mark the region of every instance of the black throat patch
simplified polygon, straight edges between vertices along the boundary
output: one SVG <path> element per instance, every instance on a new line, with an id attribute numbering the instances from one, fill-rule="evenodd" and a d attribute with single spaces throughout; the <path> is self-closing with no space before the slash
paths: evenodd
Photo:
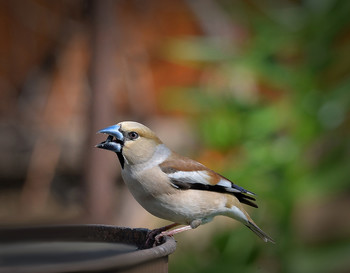
<path id="1" fill-rule="evenodd" d="M 122 154 L 122 152 L 117 152 L 119 153 L 116 153 L 118 157 L 119 161 L 121 165 L 121 168 L 124 169 L 125 160 Z"/>

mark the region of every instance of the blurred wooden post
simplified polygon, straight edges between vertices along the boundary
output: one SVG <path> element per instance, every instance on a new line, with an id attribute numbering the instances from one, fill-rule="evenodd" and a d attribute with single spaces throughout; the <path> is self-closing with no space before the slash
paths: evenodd
<path id="1" fill-rule="evenodd" d="M 52 86 L 48 92 L 46 103 L 42 110 L 40 117 L 40 130 L 31 157 L 28 167 L 26 179 L 24 183 L 20 198 L 20 209 L 27 214 L 42 212 L 47 204 L 50 194 L 50 188 L 61 154 L 64 135 L 72 125 L 73 117 L 78 109 L 84 95 L 84 83 L 87 67 L 87 49 L 86 45 L 87 41 L 85 34 L 76 34 L 68 39 L 69 40 L 57 58 L 57 67 L 52 78 Z"/>
<path id="2" fill-rule="evenodd" d="M 115 116 L 117 109 L 114 109 L 114 99 L 117 89 L 115 83 L 118 74 L 115 55 L 117 45 L 116 40 L 115 1 L 111 0 L 105 0 L 103 1 L 94 1 L 92 9 L 93 14 L 92 29 L 92 50 L 91 75 L 91 114 L 89 134 L 89 144 L 87 148 L 86 176 L 85 180 L 86 186 L 86 192 L 85 197 L 88 221 L 95 223 L 113 223 L 114 205 L 115 192 L 113 180 L 116 176 L 115 172 L 118 171 L 117 165 L 117 160 L 114 154 L 104 153 L 93 147 L 103 139 L 94 133 L 105 126 L 110 125 L 115 123 Z"/>

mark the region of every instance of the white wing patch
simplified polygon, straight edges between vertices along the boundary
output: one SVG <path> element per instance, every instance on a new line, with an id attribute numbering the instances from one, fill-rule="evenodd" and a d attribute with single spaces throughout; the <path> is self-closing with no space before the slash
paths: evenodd
<path id="1" fill-rule="evenodd" d="M 210 177 L 207 173 L 206 171 L 176 171 L 178 172 L 170 173 L 168 174 L 169 178 L 186 183 L 192 183 L 190 184 L 198 183 L 206 185 L 209 185 L 210 183 Z"/>
<path id="2" fill-rule="evenodd" d="M 175 188 L 179 188 L 207 190 L 211 190 L 221 192 L 236 193 L 240 193 L 254 196 L 255 194 L 235 184 L 228 180 L 223 177 L 219 177 L 221 178 L 218 183 L 212 184 L 213 177 L 211 173 L 206 170 L 188 171 L 179 171 L 174 168 L 170 167 L 165 167 L 163 170 L 168 176 L 172 183 Z M 250 200 L 255 200 L 254 198 Z M 247 199 L 251 198 L 246 197 Z"/>
<path id="3" fill-rule="evenodd" d="M 245 193 L 251 195 L 255 195 L 255 194 L 249 191 L 245 190 L 245 189 L 234 184 L 230 181 L 225 179 L 221 179 L 216 185 L 212 185 L 210 182 L 211 177 L 210 176 L 207 172 L 208 171 L 202 170 L 204 171 L 178 171 L 171 173 L 168 174 L 168 177 L 171 179 L 187 184 L 187 183 L 192 184 L 198 184 L 223 187 L 227 192 L 238 193 Z M 178 188 L 178 186 L 174 185 L 174 186 Z"/>
<path id="4" fill-rule="evenodd" d="M 239 186 L 232 183 L 232 182 L 225 179 L 221 179 L 217 184 L 219 186 L 223 186 L 227 192 L 232 192 L 243 193 L 251 195 L 256 195 L 253 192 L 246 190 L 243 188 Z"/>
<path id="5" fill-rule="evenodd" d="M 239 190 L 231 187 L 233 186 L 231 182 L 227 180 L 221 179 L 217 184 L 218 186 L 222 186 L 225 187 L 226 191 L 231 192 L 242 192 Z"/>

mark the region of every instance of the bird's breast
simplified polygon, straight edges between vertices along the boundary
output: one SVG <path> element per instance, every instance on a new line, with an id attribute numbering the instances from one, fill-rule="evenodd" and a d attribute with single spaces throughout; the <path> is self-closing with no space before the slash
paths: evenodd
<path id="1" fill-rule="evenodd" d="M 149 212 L 157 217 L 184 224 L 188 224 L 195 219 L 210 219 L 216 215 L 221 214 L 227 209 L 225 206 L 227 199 L 225 194 L 219 194 L 214 192 L 191 190 L 182 190 L 174 188 L 169 181 L 167 175 L 160 171 L 162 170 L 144 171 L 139 173 L 129 169 L 125 168 L 122 172 L 123 179 L 134 197 L 140 204 L 144 208 Z"/>
<path id="2" fill-rule="evenodd" d="M 176 197 L 181 191 L 173 187 L 168 179 L 167 175 L 161 171 L 158 166 L 158 170 L 157 168 L 139 172 L 136 170 L 125 168 L 122 172 L 123 179 L 133 196 L 140 205 L 149 212 L 157 217 L 184 224 L 188 223 L 190 218 L 188 208 L 182 208 L 177 205 L 181 206 L 181 202 L 177 204 Z"/>

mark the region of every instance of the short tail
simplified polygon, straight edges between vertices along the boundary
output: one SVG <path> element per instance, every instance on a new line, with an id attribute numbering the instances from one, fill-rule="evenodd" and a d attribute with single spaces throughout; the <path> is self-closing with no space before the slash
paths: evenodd
<path id="1" fill-rule="evenodd" d="M 251 230 L 258 236 L 263 240 L 266 242 L 270 242 L 275 244 L 275 241 L 269 236 L 260 229 L 257 225 L 250 221 L 248 221 L 245 225 Z"/>

